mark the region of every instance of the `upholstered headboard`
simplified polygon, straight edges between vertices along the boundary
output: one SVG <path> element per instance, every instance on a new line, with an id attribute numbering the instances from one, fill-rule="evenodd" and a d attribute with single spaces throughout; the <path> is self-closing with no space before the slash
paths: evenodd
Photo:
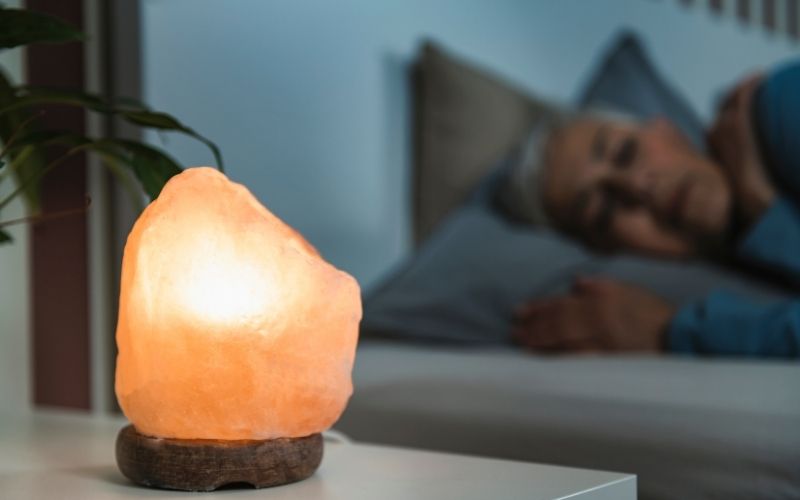
<path id="1" fill-rule="evenodd" d="M 428 237 L 445 215 L 461 203 L 489 169 L 520 141 L 536 119 L 549 109 L 545 102 L 515 88 L 489 73 L 451 56 L 431 41 L 422 46 L 411 72 L 414 135 L 413 178 L 413 225 L 415 242 L 419 244 Z"/>

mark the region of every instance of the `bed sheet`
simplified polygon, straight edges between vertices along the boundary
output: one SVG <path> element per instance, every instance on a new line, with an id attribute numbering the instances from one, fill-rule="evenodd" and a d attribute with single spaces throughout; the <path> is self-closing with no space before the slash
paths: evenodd
<path id="1" fill-rule="evenodd" d="M 800 365 L 786 362 L 763 362 L 656 356 L 600 356 L 541 357 L 504 348 L 456 349 L 373 341 L 360 345 L 354 375 L 355 393 L 337 428 L 356 440 L 638 474 L 641 499 L 758 498 L 800 498 Z"/>

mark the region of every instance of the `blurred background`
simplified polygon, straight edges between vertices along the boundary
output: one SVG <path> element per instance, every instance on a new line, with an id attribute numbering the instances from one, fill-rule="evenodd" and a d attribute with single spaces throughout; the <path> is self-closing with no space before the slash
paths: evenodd
<path id="1" fill-rule="evenodd" d="M 725 83 L 790 57 L 800 50 L 798 0 L 605 0 L 600 2 L 503 0 L 372 1 L 366 0 L 30 0 L 27 7 L 59 15 L 89 34 L 87 43 L 69 45 L 69 58 L 44 49 L 2 52 L 2 65 L 16 82 L 80 85 L 103 94 L 135 97 L 177 117 L 217 143 L 224 153 L 229 177 L 248 186 L 264 204 L 307 237 L 329 261 L 353 274 L 367 291 L 412 251 L 411 204 L 411 124 L 408 67 L 424 39 L 433 39 L 472 64 L 486 68 L 525 91 L 564 103 L 574 98 L 612 36 L 623 28 L 634 29 L 646 44 L 656 65 L 663 69 L 703 119 L 709 119 Z M 54 191 L 74 192 L 79 204 L 86 192 L 92 197 L 91 209 L 66 221 L 72 229 L 57 236 L 25 224 L 8 227 L 16 241 L 0 247 L 0 399 L 2 407 L 61 406 L 103 412 L 113 408 L 113 341 L 121 248 L 135 214 L 125 192 L 101 169 L 88 165 L 86 177 Z M 143 138 L 166 149 L 184 166 L 213 164 L 213 157 L 203 145 L 180 136 L 152 133 Z M 96 133 L 131 134 L 123 125 L 80 115 L 75 125 Z M 21 200 L 2 211 L 4 221 L 25 215 Z M 9 0 L 7 6 L 23 6 L 24 2 Z"/>

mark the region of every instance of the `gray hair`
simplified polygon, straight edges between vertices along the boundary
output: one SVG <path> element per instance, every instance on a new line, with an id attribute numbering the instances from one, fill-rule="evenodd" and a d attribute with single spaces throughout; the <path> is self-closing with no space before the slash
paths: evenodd
<path id="1" fill-rule="evenodd" d="M 537 120 L 533 127 L 517 151 L 506 180 L 498 193 L 498 203 L 517 220 L 538 226 L 552 226 L 552 220 L 546 210 L 542 189 L 547 147 L 551 138 L 560 131 L 579 121 L 588 120 L 598 120 L 629 124 L 637 124 L 641 121 L 632 115 L 604 106 L 594 106 L 585 110 L 576 111 L 570 110 L 559 110 Z"/>

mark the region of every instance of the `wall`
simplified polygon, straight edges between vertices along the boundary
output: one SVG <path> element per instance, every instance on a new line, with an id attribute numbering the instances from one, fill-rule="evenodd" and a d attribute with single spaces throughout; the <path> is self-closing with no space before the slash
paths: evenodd
<path id="1" fill-rule="evenodd" d="M 406 0 L 382 1 L 360 0 L 142 0 L 144 97 L 153 106 L 171 112 L 221 144 L 232 179 L 245 183 L 267 206 L 307 236 L 331 261 L 355 274 L 367 287 L 409 251 L 408 164 L 409 160 L 408 99 L 402 70 L 424 36 L 435 37 L 453 50 L 495 70 L 525 88 L 564 101 L 575 94 L 600 50 L 619 27 L 630 26 L 643 33 L 659 67 L 674 78 L 703 116 L 709 116 L 721 87 L 755 66 L 768 66 L 794 53 L 789 43 L 740 26 L 734 19 L 715 18 L 704 9 L 681 7 L 679 1 L 628 0 L 537 2 L 522 0 Z M 210 163 L 212 158 L 202 146 L 179 137 L 168 137 L 167 149 L 187 165 Z"/>
<path id="2" fill-rule="evenodd" d="M 30 372 L 30 321 L 28 273 L 28 227 L 23 224 L 7 227 L 14 240 L 13 244 L 0 246 L 0 411 L 4 411 L 24 409 L 30 406 L 31 377 Z M 21 81 L 23 69 L 22 62 L 22 54 L 20 50 L 0 51 L 0 65 L 14 82 Z M 0 220 L 10 220 L 25 216 L 25 207 L 18 198 L 0 213 Z M 5 180 L 0 185 L 0 200 L 13 190 L 12 183 Z M 20 0 L 4 2 L 7 7 L 19 7 Z"/>

